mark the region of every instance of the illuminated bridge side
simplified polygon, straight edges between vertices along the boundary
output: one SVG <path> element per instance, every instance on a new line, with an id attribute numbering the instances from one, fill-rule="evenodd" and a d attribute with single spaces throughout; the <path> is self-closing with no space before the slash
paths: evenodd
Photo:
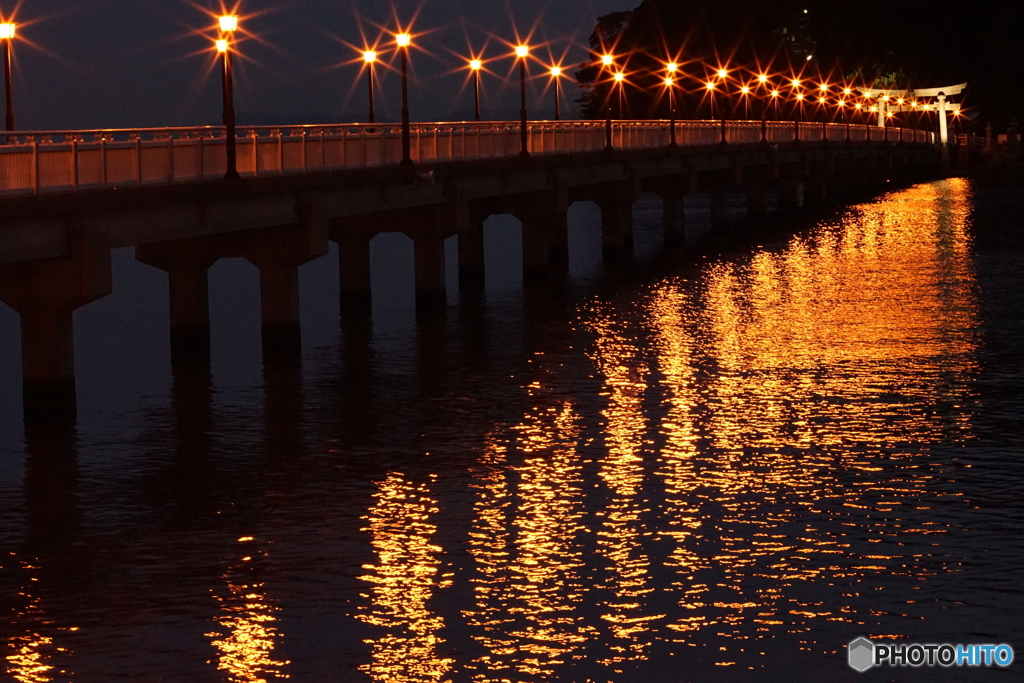
<path id="1" fill-rule="evenodd" d="M 565 272 L 569 257 L 567 212 L 572 202 L 589 201 L 599 206 L 604 259 L 620 260 L 632 253 L 633 203 L 646 191 L 662 198 L 664 245 L 673 249 L 686 244 L 684 196 L 701 191 L 709 195 L 712 228 L 728 228 L 728 194 L 745 193 L 748 219 L 766 214 L 769 188 L 774 190 L 780 212 L 842 199 L 856 193 L 942 174 L 942 154 L 931 133 L 897 128 L 807 122 L 691 121 L 676 123 L 657 121 L 531 123 L 527 139 L 530 155 L 520 156 L 520 126 L 514 123 L 416 124 L 411 135 L 411 166 L 403 163 L 400 125 L 306 126 L 240 129 L 236 147 L 240 180 L 224 180 L 227 144 L 221 128 L 13 133 L 0 151 L 0 299 L 20 314 L 25 415 L 27 420 L 73 419 L 76 411 L 72 311 L 112 292 L 111 250 L 132 246 L 137 260 L 168 273 L 172 363 L 209 363 L 210 333 L 208 268 L 221 258 L 245 258 L 259 269 L 263 352 L 269 359 L 300 354 L 298 268 L 328 253 L 331 240 L 338 245 L 340 302 L 345 318 L 370 313 L 370 240 L 382 232 L 403 232 L 413 241 L 416 306 L 423 313 L 446 308 L 445 239 L 457 235 L 459 289 L 481 289 L 485 280 L 483 222 L 494 214 L 512 214 L 521 224 L 523 282 L 528 287 Z"/>
<path id="2" fill-rule="evenodd" d="M 180 182 L 224 177 L 227 167 L 225 128 L 221 127 L 112 130 L 8 132 L 6 145 L 0 145 L 0 194 L 55 192 Z M 674 140 L 679 147 L 695 147 L 720 144 L 782 144 L 794 142 L 898 142 L 934 144 L 935 134 L 928 131 L 837 123 L 762 121 L 615 121 L 608 123 L 599 121 L 531 122 L 528 127 L 528 151 L 533 155 L 584 153 L 608 149 L 631 150 L 664 148 Z M 341 124 L 309 126 L 240 127 L 236 140 L 238 172 L 244 177 L 253 177 L 399 165 L 402 158 L 402 124 Z M 413 124 L 410 129 L 412 161 L 419 165 L 517 157 L 521 151 L 519 122 Z"/>

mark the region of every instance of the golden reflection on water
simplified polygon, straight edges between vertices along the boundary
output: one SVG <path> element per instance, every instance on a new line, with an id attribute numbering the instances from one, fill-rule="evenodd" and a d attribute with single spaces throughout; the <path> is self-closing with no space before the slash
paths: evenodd
<path id="1" fill-rule="evenodd" d="M 576 541 L 584 529 L 582 503 L 582 464 L 575 448 L 578 437 L 577 416 L 570 402 L 557 405 L 540 405 L 511 430 L 509 444 L 492 440 L 474 476 L 475 521 L 468 545 L 476 563 L 476 574 L 472 580 L 476 606 L 463 612 L 474 631 L 473 636 L 487 652 L 468 665 L 475 681 L 514 681 L 548 679 L 583 646 L 594 629 L 585 624 L 579 609 L 585 590 L 582 553 Z M 516 465 L 509 464 L 508 451 L 515 448 L 521 455 Z"/>
<path id="2" fill-rule="evenodd" d="M 27 625 L 18 633 L 13 633 L 6 641 L 6 671 L 12 680 L 21 683 L 48 683 L 59 678 L 66 679 L 70 672 L 59 669 L 55 662 L 58 657 L 64 658 L 71 653 L 67 647 L 57 646 L 52 635 L 46 635 L 46 631 L 78 631 L 77 626 L 59 630 L 47 617 L 42 608 L 40 598 L 33 589 L 38 586 L 40 568 L 22 560 L 19 568 L 28 575 L 28 583 L 19 594 L 20 602 L 11 621 L 14 626 L 23 622 Z"/>
<path id="3" fill-rule="evenodd" d="M 600 310 L 592 313 L 587 325 L 597 337 L 591 358 L 604 380 L 603 392 L 607 397 L 607 405 L 603 412 L 607 453 L 600 466 L 599 475 L 608 488 L 609 499 L 605 509 L 599 513 L 598 552 L 610 561 L 610 571 L 605 581 L 615 596 L 606 602 L 606 610 L 602 617 L 610 627 L 609 653 L 599 661 L 621 674 L 620 663 L 643 658 L 651 639 L 645 634 L 650 630 L 652 621 L 663 619 L 667 615 L 654 612 L 649 604 L 653 588 L 649 576 L 651 561 L 643 547 L 645 536 L 651 535 L 641 518 L 649 503 L 639 499 L 644 478 L 644 450 L 648 426 L 643 404 L 649 372 L 646 359 L 613 316 Z"/>
<path id="4" fill-rule="evenodd" d="M 376 502 L 365 517 L 373 546 L 378 558 L 378 564 L 362 566 L 367 572 L 361 579 L 372 584 L 371 592 L 363 596 L 370 599 L 370 604 L 362 607 L 357 617 L 366 623 L 384 630 L 384 634 L 366 641 L 371 645 L 372 663 L 359 667 L 375 680 L 402 683 L 445 680 L 454 660 L 440 656 L 438 649 L 444 642 L 439 633 L 444 626 L 444 619 L 431 611 L 430 601 L 438 590 L 451 585 L 451 575 L 440 575 L 442 548 L 431 542 L 438 528 L 431 520 L 437 513 L 437 501 L 430 497 L 428 483 L 414 483 L 402 473 L 393 472 L 377 485 Z"/>
<path id="5" fill-rule="evenodd" d="M 276 627 L 278 607 L 267 600 L 265 584 L 253 578 L 254 563 L 258 562 L 259 549 L 246 545 L 241 548 L 246 554 L 223 575 L 228 591 L 225 595 L 214 595 L 222 611 L 214 619 L 219 629 L 205 634 L 218 652 L 217 668 L 227 673 L 227 679 L 235 683 L 264 683 L 269 680 L 290 678 L 282 669 L 291 663 L 272 658 L 273 651 L 280 636 Z M 255 540 L 251 537 L 241 537 L 239 543 L 250 544 Z"/>
<path id="6" fill-rule="evenodd" d="M 682 613 L 668 627 L 682 633 L 712 626 L 743 641 L 752 621 L 766 635 L 779 628 L 798 634 L 816 619 L 863 623 L 843 601 L 803 603 L 788 597 L 786 588 L 801 580 L 841 580 L 879 573 L 925 575 L 918 552 L 863 554 L 851 551 L 851 535 L 825 531 L 814 510 L 823 499 L 838 498 L 844 507 L 892 513 L 908 497 L 926 507 L 927 473 L 886 480 L 886 486 L 862 479 L 850 485 L 848 471 L 875 472 L 880 468 L 850 454 L 846 445 L 879 455 L 887 448 L 970 438 L 970 424 L 963 405 L 970 400 L 969 378 L 975 371 L 973 330 L 977 315 L 969 248 L 969 188 L 964 180 L 943 183 L 919 186 L 851 210 L 839 224 L 793 240 L 779 253 L 760 251 L 744 263 L 719 264 L 705 271 L 703 292 L 679 282 L 665 282 L 654 291 L 648 309 L 668 409 L 659 427 L 664 441 L 657 474 L 664 480 L 668 532 L 675 545 L 666 564 L 676 567 L 674 586 Z M 914 529 L 897 518 L 850 531 L 876 543 L 904 533 L 941 533 L 941 525 L 926 523 Z M 701 579 L 711 568 L 719 578 L 713 587 Z M 905 452 L 888 458 L 919 458 Z"/>

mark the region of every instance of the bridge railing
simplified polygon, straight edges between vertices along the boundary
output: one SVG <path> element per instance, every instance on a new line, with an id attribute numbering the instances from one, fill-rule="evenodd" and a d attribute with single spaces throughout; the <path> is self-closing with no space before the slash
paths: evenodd
<path id="1" fill-rule="evenodd" d="M 0 144 L 0 194 L 34 193 L 192 181 L 223 176 L 226 170 L 226 139 L 224 127 L 115 130 L 0 132 L 7 144 Z M 239 126 L 236 142 L 238 172 L 247 177 L 396 165 L 402 160 L 401 128 L 400 124 L 341 124 L 305 126 Z M 721 121 L 677 121 L 676 140 L 679 146 L 761 143 L 790 143 L 796 139 L 813 142 L 872 141 L 935 143 L 932 132 L 836 123 L 736 121 Z M 519 122 L 417 123 L 410 127 L 410 157 L 419 164 L 513 157 L 520 153 Z M 577 153 L 604 150 L 608 141 L 605 121 L 530 122 L 528 130 L 528 149 L 534 155 Z M 670 121 L 613 121 L 611 140 L 614 149 L 652 149 L 666 146 L 671 142 Z"/>

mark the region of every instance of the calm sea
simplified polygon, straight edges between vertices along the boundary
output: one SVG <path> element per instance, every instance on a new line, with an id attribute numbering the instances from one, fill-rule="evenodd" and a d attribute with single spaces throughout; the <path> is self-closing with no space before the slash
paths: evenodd
<path id="1" fill-rule="evenodd" d="M 518 224 L 504 216 L 487 222 L 488 285 L 483 296 L 459 296 L 452 280 L 447 314 L 418 320 L 413 311 L 412 245 L 399 233 L 374 240 L 374 316 L 364 324 L 338 323 L 337 259 L 322 258 L 301 269 L 304 351 L 301 366 L 263 368 L 259 349 L 258 271 L 241 261 L 221 261 L 211 270 L 212 370 L 172 371 L 169 361 L 166 275 L 135 262 L 130 250 L 115 252 L 115 293 L 75 313 L 80 421 L 74 428 L 24 436 L 21 424 L 18 323 L 10 309 L 0 310 L 0 609 L 0 677 L 19 682 L 194 681 L 454 681 L 1019 680 L 1023 661 L 1005 669 L 875 669 L 859 675 L 846 665 L 846 644 L 859 636 L 925 643 L 1008 643 L 1024 655 L 1024 380 L 1024 194 L 953 179 L 899 189 L 837 212 L 742 228 L 735 242 L 715 240 L 685 254 L 660 252 L 658 203 L 644 199 L 636 207 L 636 259 L 608 270 L 600 265 L 599 213 L 590 205 L 574 205 L 570 215 L 572 258 L 567 276 L 525 293 L 519 284 Z M 691 205 L 694 233 L 706 230 L 707 206 Z"/>

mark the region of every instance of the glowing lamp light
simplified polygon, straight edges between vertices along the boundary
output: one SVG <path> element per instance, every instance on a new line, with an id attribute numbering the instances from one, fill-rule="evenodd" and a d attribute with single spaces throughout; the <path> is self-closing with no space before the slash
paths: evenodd
<path id="1" fill-rule="evenodd" d="M 771 93 L 770 93 L 773 98 L 776 98 L 780 96 L 780 91 L 776 90 L 772 90 Z"/>
<path id="2" fill-rule="evenodd" d="M 482 67 L 482 61 L 478 59 L 472 59 L 469 63 L 470 69 L 474 71 L 479 71 Z"/>
<path id="3" fill-rule="evenodd" d="M 765 74 L 760 74 L 759 76 L 758 74 L 758 79 L 759 83 L 763 84 L 767 83 L 769 77 Z"/>
<path id="4" fill-rule="evenodd" d="M 218 17 L 219 28 L 221 32 L 232 32 L 237 31 L 239 19 L 237 15 L 226 15 Z"/>
<path id="5" fill-rule="evenodd" d="M 843 90 L 843 94 L 847 96 L 849 96 L 852 94 L 852 90 L 849 88 L 844 88 Z"/>
<path id="6" fill-rule="evenodd" d="M 876 106 L 872 106 L 870 109 L 871 112 L 876 112 L 878 111 L 878 107 Z"/>
<path id="7" fill-rule="evenodd" d="M 819 90 L 823 92 L 827 91 L 829 87 L 828 85 L 823 83 L 819 86 Z"/>
<path id="8" fill-rule="evenodd" d="M 804 99 L 804 95 L 802 93 L 798 93 L 796 96 L 796 99 L 800 101 L 801 101 Z"/>
<path id="9" fill-rule="evenodd" d="M 664 80 L 664 85 L 667 87 L 673 87 L 675 82 L 674 79 L 670 77 L 666 77 Z"/>
<path id="10" fill-rule="evenodd" d="M 550 68 L 550 75 L 554 77 L 558 77 L 562 75 L 562 71 L 561 67 L 555 66 Z"/>
<path id="11" fill-rule="evenodd" d="M 218 53 L 224 53 L 228 51 L 228 41 L 224 39 L 220 39 L 215 41 L 216 49 Z"/>
<path id="12" fill-rule="evenodd" d="M 911 104 L 911 105 L 913 108 L 917 108 L 918 107 L 918 103 L 916 101 L 912 101 Z"/>
<path id="13" fill-rule="evenodd" d="M 14 23 L 0 23 L 0 39 L 5 39 L 9 40 L 15 38 L 16 24 Z"/>
<path id="14" fill-rule="evenodd" d="M 820 104 L 825 104 L 827 100 L 826 99 L 825 97 L 819 97 L 818 102 Z"/>
<path id="15" fill-rule="evenodd" d="M 715 85 L 713 82 L 709 81 L 708 83 L 707 81 L 705 88 L 709 91 L 711 91 L 715 89 Z"/>
<path id="16" fill-rule="evenodd" d="M 377 60 L 377 51 L 368 50 L 363 52 L 363 58 L 364 62 L 368 64 L 373 63 Z"/>
<path id="17" fill-rule="evenodd" d="M 601 61 L 603 65 L 608 66 L 612 65 L 614 60 L 614 56 L 609 54 L 605 54 L 601 56 Z"/>
<path id="18" fill-rule="evenodd" d="M 750 93 L 750 89 L 748 86 L 744 86 L 742 87 L 741 88 L 741 93 L 745 95 Z"/>
<path id="19" fill-rule="evenodd" d="M 614 79 L 615 81 L 620 83 L 625 80 L 625 74 L 621 72 L 618 72 L 614 74 Z"/>
<path id="20" fill-rule="evenodd" d="M 894 113 L 890 111 L 886 113 L 887 118 L 892 118 L 894 115 Z"/>
<path id="21" fill-rule="evenodd" d="M 723 79 L 727 78 L 729 72 L 725 69 L 718 69 L 717 74 L 718 78 Z"/>
<path id="22" fill-rule="evenodd" d="M 889 98 L 890 97 L 886 95 L 882 95 L 879 99 L 883 102 L 888 102 Z"/>
<path id="23" fill-rule="evenodd" d="M 668 72 L 673 74 L 677 72 L 678 68 L 678 64 L 677 63 L 671 62 L 666 65 L 666 68 Z"/>
<path id="24" fill-rule="evenodd" d="M 529 47 L 526 45 L 519 45 L 515 47 L 515 53 L 517 58 L 524 58 L 528 56 L 529 52 Z"/>
<path id="25" fill-rule="evenodd" d="M 846 100 L 838 100 L 837 104 L 840 108 L 845 107 L 846 102 L 844 101 Z"/>
<path id="26" fill-rule="evenodd" d="M 791 85 L 795 88 L 800 87 L 801 83 L 802 82 L 798 79 L 794 79 L 791 81 Z"/>
<path id="27" fill-rule="evenodd" d="M 856 103 L 855 106 L 856 109 L 860 110 L 863 108 L 863 104 L 859 103 Z"/>
<path id="28" fill-rule="evenodd" d="M 408 33 L 400 33 L 395 36 L 396 43 L 398 47 L 407 48 L 411 46 L 411 40 L 412 36 Z"/>

